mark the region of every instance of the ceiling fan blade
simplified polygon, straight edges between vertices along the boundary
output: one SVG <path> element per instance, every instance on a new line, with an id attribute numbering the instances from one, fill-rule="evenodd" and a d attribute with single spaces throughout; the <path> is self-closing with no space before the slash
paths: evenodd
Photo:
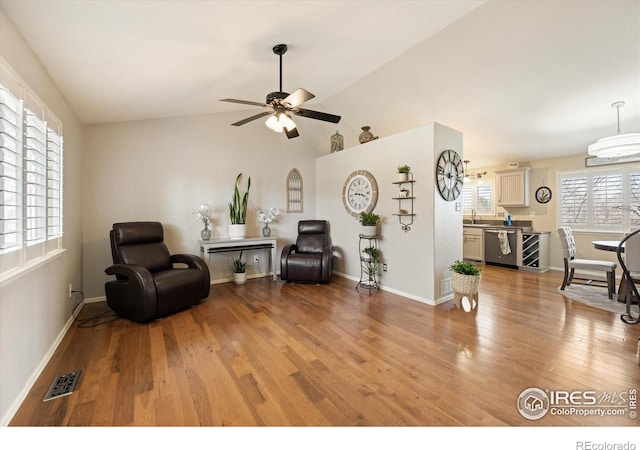
<path id="1" fill-rule="evenodd" d="M 292 107 L 295 107 L 301 104 L 310 100 L 315 97 L 315 95 L 305 90 L 306 89 L 299 88 L 291 94 L 286 97 L 282 102 L 288 104 Z"/>
<path id="2" fill-rule="evenodd" d="M 273 113 L 272 111 L 265 111 L 260 113 L 253 116 L 251 116 L 237 122 L 231 124 L 231 125 L 236 126 L 240 126 L 249 122 L 260 118 Z"/>
<path id="3" fill-rule="evenodd" d="M 225 99 L 220 99 L 220 101 L 230 102 L 235 103 L 250 105 L 257 106 L 265 107 L 269 107 L 270 105 L 265 104 L 265 103 L 249 101 L 234 99 L 227 98 Z"/>
<path id="4" fill-rule="evenodd" d="M 294 128 L 290 131 L 286 128 L 284 128 L 284 131 L 288 139 L 294 138 L 299 136 L 299 134 L 297 130 L 297 126 L 296 128 Z"/>
<path id="5" fill-rule="evenodd" d="M 334 123 L 338 123 L 342 117 L 335 115 L 321 112 L 300 108 L 291 109 L 291 112 L 299 116 L 320 120 Z"/>

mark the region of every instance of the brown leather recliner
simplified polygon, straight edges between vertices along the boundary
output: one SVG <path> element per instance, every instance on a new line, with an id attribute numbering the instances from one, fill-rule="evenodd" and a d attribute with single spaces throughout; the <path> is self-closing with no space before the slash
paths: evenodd
<path id="1" fill-rule="evenodd" d="M 304 282 L 325 283 L 330 281 L 332 270 L 332 246 L 329 228 L 329 223 L 325 220 L 306 220 L 298 222 L 298 235 L 296 244 L 290 244 L 285 246 L 282 251 L 280 276 L 282 280 L 293 282 Z"/>
<path id="2" fill-rule="evenodd" d="M 163 225 L 158 222 L 115 223 L 110 233 L 112 255 L 114 264 L 104 271 L 109 275 L 115 275 L 117 280 L 106 282 L 105 287 L 108 306 L 122 317 L 139 322 L 146 322 L 167 316 L 197 304 L 209 295 L 210 285 L 210 273 L 203 259 L 195 255 L 181 254 L 171 255 L 163 239 Z"/>

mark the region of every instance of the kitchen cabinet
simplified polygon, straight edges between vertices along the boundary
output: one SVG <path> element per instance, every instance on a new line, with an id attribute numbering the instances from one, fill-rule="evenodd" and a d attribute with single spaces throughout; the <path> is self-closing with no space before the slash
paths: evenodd
<path id="1" fill-rule="evenodd" d="M 482 228 L 472 227 L 463 227 L 463 258 L 468 260 L 483 261 L 484 259 L 484 237 Z"/>
<path id="2" fill-rule="evenodd" d="M 525 166 L 524 168 L 496 171 L 497 179 L 497 205 L 504 207 L 526 207 L 530 205 L 530 174 L 531 168 Z"/>

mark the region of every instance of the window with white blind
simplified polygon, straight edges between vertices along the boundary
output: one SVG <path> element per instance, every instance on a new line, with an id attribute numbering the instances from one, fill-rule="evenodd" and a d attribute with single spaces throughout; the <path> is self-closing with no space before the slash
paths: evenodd
<path id="1" fill-rule="evenodd" d="M 0 275 L 37 260 L 61 248 L 62 228 L 62 212 L 63 141 L 60 123 L 43 104 L 8 67 L 0 64 L 0 182 Z"/>
<path id="2" fill-rule="evenodd" d="M 557 189 L 559 196 L 557 207 L 558 226 L 568 226 L 577 231 L 604 231 L 627 232 L 640 227 L 640 167 L 621 167 L 599 170 L 592 169 L 572 172 L 562 172 L 558 174 Z"/>
<path id="3" fill-rule="evenodd" d="M 488 179 L 473 179 L 464 183 L 461 197 L 462 199 L 463 213 L 469 215 L 470 215 L 474 209 L 476 215 L 495 215 L 494 192 L 494 180 Z"/>

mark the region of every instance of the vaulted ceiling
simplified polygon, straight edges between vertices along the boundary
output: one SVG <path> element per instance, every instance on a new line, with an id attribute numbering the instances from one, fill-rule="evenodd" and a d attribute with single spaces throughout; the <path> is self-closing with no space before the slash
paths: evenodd
<path id="1" fill-rule="evenodd" d="M 286 43 L 290 49 L 284 56 L 283 89 L 290 92 L 301 86 L 317 95 L 308 106 L 342 115 L 345 126 L 371 125 L 380 136 L 435 121 L 463 131 L 466 157 L 485 164 L 584 153 L 589 142 L 616 132 L 615 111 L 608 106 L 619 99 L 628 102 L 620 113 L 624 132 L 640 131 L 640 1 L 629 1 L 400 1 L 289 1 L 19 0 L 0 0 L 0 7 L 14 23 L 84 124 L 239 111 L 249 107 L 218 101 L 230 97 L 262 102 L 267 92 L 278 90 L 278 57 L 271 52 L 275 44 Z"/>

